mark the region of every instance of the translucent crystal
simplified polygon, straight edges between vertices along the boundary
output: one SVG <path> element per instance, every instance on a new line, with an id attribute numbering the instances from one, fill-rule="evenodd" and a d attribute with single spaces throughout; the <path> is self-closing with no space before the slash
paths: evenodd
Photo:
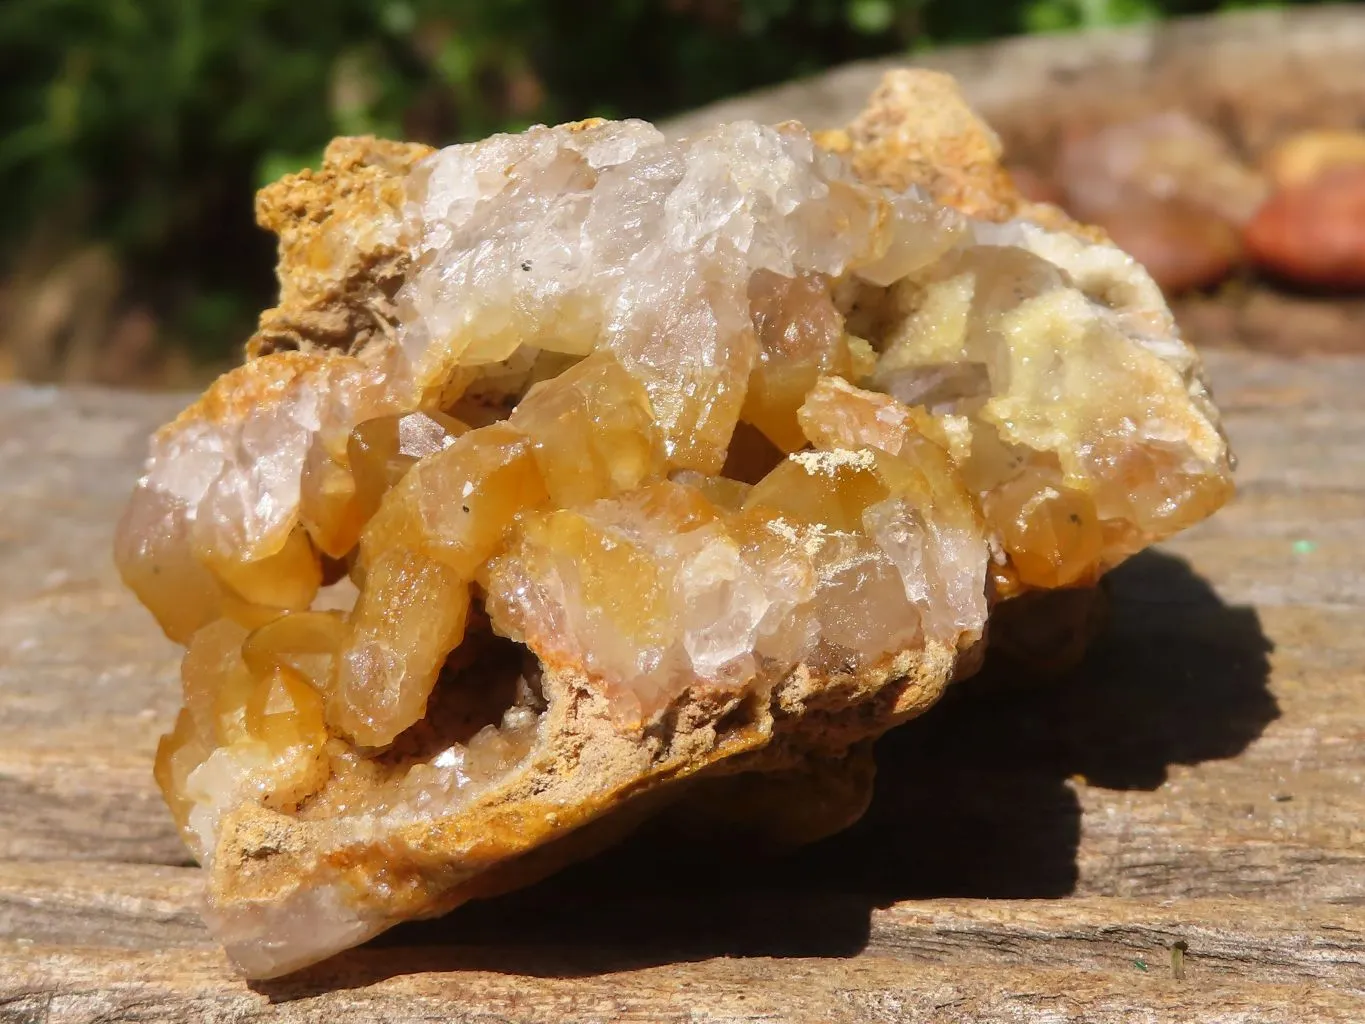
<path id="1" fill-rule="evenodd" d="M 450 568 L 460 578 L 471 582 L 476 572 L 500 547 L 520 513 L 546 503 L 547 496 L 528 436 L 501 422 L 466 433 L 449 446 L 415 466 L 400 483 L 388 493 L 362 535 L 359 547 L 362 563 L 367 565 L 395 546 L 422 552 Z"/>
<path id="2" fill-rule="evenodd" d="M 515 408 L 508 422 L 531 439 L 531 450 L 552 504 L 567 508 L 633 488 L 665 471 L 662 440 L 645 389 L 608 353 L 592 356 L 549 382 L 538 383 Z"/>
<path id="3" fill-rule="evenodd" d="M 668 143 L 647 123 L 585 123 L 448 148 L 424 164 L 413 179 L 412 230 L 417 237 L 416 266 L 399 295 L 404 343 L 422 388 L 441 389 L 454 367 L 506 361 L 523 345 L 579 355 L 606 347 L 646 386 L 672 464 L 715 472 L 720 466 L 759 354 L 746 283 L 760 271 L 786 278 L 805 273 L 832 275 L 881 256 L 889 243 L 890 206 L 881 193 L 858 185 L 841 162 L 817 150 L 804 130 L 738 123 L 683 143 Z"/>
<path id="4" fill-rule="evenodd" d="M 467 427 L 458 420 L 440 413 L 419 411 L 400 415 L 377 417 L 360 423 L 352 432 L 347 443 L 347 461 L 356 496 L 355 516 L 363 524 L 375 515 L 384 494 L 400 480 L 410 467 L 423 458 L 449 446 Z"/>
<path id="5" fill-rule="evenodd" d="M 420 718 L 444 661 L 462 640 L 469 600 L 469 583 L 444 564 L 400 547 L 371 558 L 367 567 L 365 586 L 353 613 L 350 634 L 337 653 L 327 704 L 329 723 L 363 747 L 383 746 Z"/>

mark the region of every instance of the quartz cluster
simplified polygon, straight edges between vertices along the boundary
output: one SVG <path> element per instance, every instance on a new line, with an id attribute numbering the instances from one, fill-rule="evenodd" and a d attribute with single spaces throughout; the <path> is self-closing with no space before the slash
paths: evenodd
<path id="1" fill-rule="evenodd" d="M 257 214 L 280 238 L 281 305 L 264 314 L 247 360 L 159 433 L 116 538 L 119 570 L 171 638 L 184 644 L 184 710 L 157 752 L 156 775 L 188 845 L 209 871 L 207 919 L 244 973 L 264 978 L 309 964 L 401 921 L 525 883 L 606 844 L 701 780 L 769 778 L 816 786 L 865 753 L 866 740 L 925 709 L 978 659 L 990 606 L 1032 589 L 1086 586 L 1132 553 L 1210 514 L 1230 495 L 1229 454 L 1197 365 L 1150 278 L 1130 257 L 1052 208 L 1025 204 L 999 169 L 997 143 L 941 75 L 894 73 L 848 130 L 813 136 L 798 125 L 732 124 L 676 142 L 642 121 L 587 121 L 440 149 L 351 138 L 333 143 L 322 166 L 264 189 Z"/>

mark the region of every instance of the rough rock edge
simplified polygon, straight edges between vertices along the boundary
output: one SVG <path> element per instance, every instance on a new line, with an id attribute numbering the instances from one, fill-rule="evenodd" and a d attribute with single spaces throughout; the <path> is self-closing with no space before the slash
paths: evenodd
<path id="1" fill-rule="evenodd" d="M 520 765 L 449 817 L 423 819 L 349 844 L 335 833 L 352 827 L 348 819 L 301 821 L 250 803 L 224 817 L 212 863 L 206 915 L 219 934 L 229 934 L 227 953 L 248 976 L 262 978 L 290 972 L 353 945 L 401 921 L 443 914 L 463 902 L 527 885 L 614 842 L 690 781 L 743 772 L 798 772 L 809 757 L 839 759 L 855 745 L 923 712 L 940 698 L 959 661 L 958 652 L 931 642 L 921 651 L 901 651 L 860 672 L 822 675 L 801 664 L 767 693 L 711 687 L 692 687 L 659 714 L 624 727 L 608 697 L 579 671 L 566 667 L 547 670 L 543 683 L 548 704 L 534 749 Z M 295 947 L 289 961 L 259 956 L 258 950 L 288 930 L 288 915 L 321 902 L 354 915 L 336 931 L 309 930 L 312 947 Z M 870 787 L 870 771 L 853 780 Z"/>
<path id="2" fill-rule="evenodd" d="M 1052 231 L 1066 232 L 1096 243 L 1110 241 L 1101 229 L 1076 222 L 1057 206 L 1029 201 L 1019 192 L 1001 160 L 1003 154 L 999 137 L 969 106 L 952 75 L 923 69 L 904 69 L 887 72 L 865 107 L 847 128 L 815 133 L 816 142 L 828 149 L 848 156 L 857 175 L 867 182 L 902 192 L 915 184 L 927 190 L 934 200 L 981 219 L 1000 222 L 1022 217 Z"/>
<path id="3" fill-rule="evenodd" d="M 277 276 L 280 283 L 280 304 L 262 313 L 257 330 L 247 344 L 248 358 L 286 350 L 338 350 L 355 353 L 374 337 L 390 335 L 397 320 L 392 300 L 408 269 L 411 255 L 401 232 L 406 175 L 420 160 L 436 151 L 431 146 L 382 140 L 368 136 L 335 138 L 326 148 L 321 169 L 289 175 L 257 193 L 256 223 L 279 236 Z M 342 263 L 314 258 L 318 249 L 330 246 L 350 250 L 350 258 Z M 359 228 L 365 229 L 362 236 L 346 238 Z"/>

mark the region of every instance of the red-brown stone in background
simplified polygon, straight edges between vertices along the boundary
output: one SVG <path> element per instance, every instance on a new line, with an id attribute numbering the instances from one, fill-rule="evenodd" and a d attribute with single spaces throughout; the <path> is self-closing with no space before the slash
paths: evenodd
<path id="1" fill-rule="evenodd" d="M 1365 288 L 1365 164 L 1329 171 L 1301 185 L 1280 190 L 1268 201 L 1247 227 L 1243 238 L 1250 256 L 1265 270 L 1303 285 L 1353 290 Z"/>

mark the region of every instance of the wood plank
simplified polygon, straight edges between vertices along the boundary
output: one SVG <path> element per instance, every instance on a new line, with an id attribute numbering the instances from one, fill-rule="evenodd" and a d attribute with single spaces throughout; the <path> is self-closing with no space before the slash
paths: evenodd
<path id="1" fill-rule="evenodd" d="M 0 733 L 0 803 L 6 810 L 0 818 L 0 858 L 40 859 L 45 858 L 185 864 L 189 858 L 151 777 L 155 733 L 149 734 L 148 721 L 137 721 L 138 732 L 120 728 L 116 719 L 101 727 L 15 734 Z M 114 737 L 121 735 L 137 746 L 129 748 L 114 747 Z"/>
<path id="2" fill-rule="evenodd" d="M 1217 1019 L 1231 1007 L 1256 1005 L 1264 1020 L 1292 1020 L 1296 1002 L 1325 1020 L 1347 1020 L 1362 1008 L 1365 974 L 1365 934 L 1350 908 L 1229 900 L 1179 901 L 1164 906 L 1124 899 L 1041 901 L 933 900 L 872 910 L 853 972 L 841 949 L 830 958 L 755 956 L 718 960 L 729 938 L 713 933 L 712 943 L 680 951 L 667 930 L 642 943 L 612 919 L 589 926 L 589 941 L 563 945 L 562 920 L 540 927 L 514 918 L 495 929 L 462 930 L 460 916 L 402 930 L 388 943 L 353 953 L 294 978 L 252 989 L 232 975 L 193 914 L 198 872 L 139 865 L 0 863 L 0 1015 L 0 1020 L 361 1020 L 377 1012 L 392 1020 L 420 1020 L 433 1011 L 468 1020 L 673 1020 L 691 989 L 705 993 L 704 1020 L 797 1019 L 907 1019 L 897 1013 L 932 1012 L 935 1019 L 1011 1020 L 1026 1011 L 1075 1015 L 1107 1011 L 1133 1001 L 1192 1020 Z M 790 912 L 780 895 L 756 892 L 724 908 L 742 920 L 779 921 Z M 658 921 L 689 915 L 688 903 L 674 898 L 632 907 L 636 920 Z M 1170 946 L 1186 942 L 1183 984 L 1171 978 Z M 846 916 L 837 906 L 827 904 L 829 921 Z M 799 1007 L 790 983 L 801 979 Z M 867 1013 L 878 1007 L 891 1012 L 884 1018 Z"/>
<path id="3" fill-rule="evenodd" d="M 150 779 L 151 751 L 177 705 L 176 653 L 119 585 L 107 556 L 113 521 L 140 462 L 142 435 L 184 400 L 0 388 L 0 570 L 13 584 L 0 593 L 0 977 L 0 1022 L 120 1020 L 930 1020 L 1113 1019 L 1139 1007 L 1162 1020 L 1281 1020 L 1365 1020 L 1365 632 L 1357 628 L 1365 598 L 1365 359 L 1282 360 L 1212 354 L 1210 368 L 1239 455 L 1241 497 L 1218 517 L 1114 574 L 1112 623 L 1081 669 L 1044 687 L 1019 688 L 1003 669 L 961 686 L 928 715 L 882 740 L 878 794 L 866 819 L 844 834 L 778 861 L 746 862 L 739 852 L 679 848 L 648 834 L 525 892 L 398 930 L 378 943 L 270 988 L 252 990 L 232 976 L 193 912 L 199 884 Z M 1169 945 L 1180 939 L 1190 946 L 1186 981 L 1171 978 Z"/>
<path id="4" fill-rule="evenodd" d="M 1365 995 L 1365 919 L 1355 908 L 1330 904 L 1220 898 L 1156 901 L 1122 898 L 1077 898 L 1064 901 L 943 899 L 905 902 L 879 907 L 843 895 L 815 901 L 830 925 L 855 917 L 862 920 L 850 939 L 822 935 L 828 955 L 842 955 L 847 948 L 922 965 L 1128 972 L 1137 960 L 1155 973 L 1169 972 L 1169 951 L 1176 942 L 1185 942 L 1190 975 L 1276 985 L 1312 981 Z M 198 919 L 199 873 L 194 869 L 145 865 L 0 861 L 0 940 L 52 947 L 102 946 L 157 952 L 168 948 L 213 949 L 215 945 Z M 398 964 L 426 946 L 459 948 L 515 973 L 517 961 L 558 945 L 567 914 L 550 910 L 538 924 L 530 915 L 549 908 L 523 900 L 498 922 L 467 913 L 399 929 L 375 948 Z M 658 891 L 578 928 L 577 955 L 618 965 L 673 956 L 686 925 L 669 935 L 635 935 L 627 919 L 692 921 L 698 917 L 693 897 Z M 728 912 L 745 921 L 790 922 L 791 904 L 785 893 L 760 887 L 725 893 Z M 736 932 L 701 934 L 683 960 L 732 951 Z M 811 941 L 799 938 L 782 952 L 814 952 Z M 778 952 L 770 935 L 765 953 Z"/>
<path id="5" fill-rule="evenodd" d="M 1361 682 L 1365 680 L 1365 645 L 1352 612 L 1338 609 L 1268 609 L 1256 621 L 1245 613 L 1148 599 L 1147 590 L 1176 587 L 1186 577 L 1165 561 L 1141 573 L 1125 569 L 1115 627 L 1078 678 L 1042 693 L 996 694 L 969 683 L 949 702 L 883 742 L 883 787 L 865 829 L 833 842 L 821 857 L 845 864 L 878 849 L 889 882 L 899 876 L 931 893 L 1050 896 L 1066 892 L 1164 896 L 1275 893 L 1287 896 L 1365 897 L 1364 789 L 1360 785 Z M 186 856 L 150 780 L 151 751 L 165 717 L 113 716 L 90 725 L 36 727 L 26 714 L 24 728 L 0 730 L 0 795 L 13 813 L 0 818 L 0 855 L 183 863 Z M 1031 834 L 1032 868 L 1008 839 L 1012 833 Z M 925 852 L 918 833 L 926 827 L 943 837 L 941 848 Z M 953 757 L 956 749 L 990 738 L 976 758 Z M 1184 672 L 1206 672 L 1202 688 L 1189 688 Z M 1261 627 L 1277 646 L 1267 662 Z M 822 871 L 822 858 L 811 858 L 805 870 Z M 1001 889 L 981 889 L 989 875 Z"/>
<path id="6" fill-rule="evenodd" d="M 198 867 L 170 867 L 158 865 L 45 860 L 37 861 L 0 861 L 0 939 L 54 946 L 96 946 L 156 950 L 174 947 L 215 947 L 198 915 L 202 886 Z"/>
<path id="7" fill-rule="evenodd" d="M 1192 957 L 1182 982 L 1158 968 L 1095 971 L 1077 969 L 916 965 L 874 953 L 848 959 L 726 958 L 612 969 L 561 951 L 518 955 L 518 973 L 507 973 L 501 951 L 427 947 L 395 957 L 383 950 L 363 949 L 341 955 L 324 967 L 253 990 L 227 975 L 219 953 L 179 950 L 130 957 L 121 951 L 0 945 L 0 1013 L 26 1024 L 191 1020 L 205 1024 L 256 1022 L 508 1022 L 706 1022 L 806 1021 L 836 1024 L 841 1022 L 1081 1020 L 1157 1019 L 1182 1021 L 1355 1022 L 1365 1014 L 1365 996 L 1315 983 L 1261 984 L 1202 974 Z"/>
<path id="8" fill-rule="evenodd" d="M 1365 469 L 1350 453 L 1365 450 L 1365 422 L 1357 410 L 1365 360 L 1320 359 L 1298 362 L 1211 354 L 1211 372 L 1241 457 L 1242 498 L 1219 516 L 1169 545 L 1212 581 L 1217 596 L 1175 562 L 1142 560 L 1120 573 L 1118 630 L 1090 661 L 1089 678 L 1053 697 L 1028 697 L 994 713 L 990 697 L 939 710 L 886 744 L 895 750 L 974 733 L 1020 716 L 1054 748 L 1067 745 L 1065 761 L 1032 759 L 1016 731 L 995 729 L 995 763 L 957 762 L 934 796 L 912 786 L 888 792 L 881 802 L 913 819 L 941 822 L 950 839 L 941 858 L 917 858 L 929 874 L 958 859 L 953 847 L 978 848 L 1041 819 L 1044 843 L 1035 877 L 1012 883 L 989 858 L 975 857 L 978 876 L 996 872 L 1006 894 L 1113 893 L 1164 895 L 1245 894 L 1288 886 L 1287 895 L 1353 899 L 1363 894 L 1362 843 L 1350 823 L 1365 819 L 1358 774 L 1365 646 L 1354 641 L 1365 512 Z M 0 505 L 0 524 L 25 541 L 0 551 L 4 567 L 20 570 L 60 532 L 72 570 L 37 590 L 0 595 L 0 796 L 17 812 L 0 822 L 0 856 L 86 858 L 182 863 L 185 856 L 149 781 L 150 752 L 175 709 L 175 651 L 117 584 L 105 555 L 114 516 L 141 457 L 138 436 L 183 401 L 173 397 L 150 406 L 99 392 L 80 392 L 63 404 L 48 393 L 8 389 L 1 405 L 10 440 L 0 448 L 5 490 L 64 510 L 42 516 L 14 501 Z M 1146 688 L 1142 734 L 1130 737 L 1121 771 L 1096 761 L 1135 709 L 1116 699 L 1130 688 Z M 1215 675 L 1204 700 L 1186 700 L 1171 673 L 1196 669 Z M 961 870 L 924 882 L 925 890 L 972 891 Z M 1330 492 L 1302 466 L 1334 464 Z M 1230 658 L 1247 662 L 1250 672 L 1221 671 Z M 1235 761 L 1216 760 L 1236 753 L 1264 726 L 1256 742 Z M 1248 597 L 1261 601 L 1259 612 L 1236 607 Z M 1253 721 L 1229 726 L 1218 719 L 1239 714 Z M 1147 649 L 1158 635 L 1172 657 Z M 917 768 L 913 754 L 898 769 L 909 777 Z M 1170 594 L 1183 587 L 1188 600 L 1172 605 Z M 89 459 L 85 472 L 67 465 Z"/>
<path id="9" fill-rule="evenodd" d="M 1243 497 L 1219 516 L 1169 545 L 1212 581 L 1215 593 L 1171 560 L 1140 560 L 1118 574 L 1116 630 L 1097 651 L 1082 679 L 1054 695 L 979 699 L 965 686 L 963 707 L 945 706 L 888 741 L 884 778 L 909 782 L 885 787 L 868 833 L 857 833 L 835 860 L 855 857 L 860 846 L 909 853 L 908 875 L 923 892 L 1005 895 L 1115 894 L 1164 896 L 1256 893 L 1343 899 L 1365 896 L 1365 854 L 1357 823 L 1365 819 L 1359 775 L 1364 655 L 1352 591 L 1321 586 L 1330 572 L 1358 581 L 1365 473 L 1336 452 L 1358 448 L 1355 434 L 1329 435 L 1318 422 L 1326 415 L 1350 424 L 1365 362 L 1347 359 L 1297 362 L 1213 355 L 1210 367 L 1242 457 Z M 140 452 L 126 430 L 113 429 L 119 399 L 93 392 L 68 408 L 27 400 L 22 441 L 6 468 L 35 465 L 25 486 L 36 496 L 86 502 L 77 538 L 91 538 L 83 576 L 32 593 L 0 597 L 0 796 L 16 812 L 0 820 L 0 855 L 183 863 L 185 855 L 150 783 L 150 752 L 176 706 L 175 653 L 116 583 L 101 550 Z M 69 415 L 78 432 L 125 438 L 118 449 L 93 448 L 124 484 L 100 483 L 93 472 L 33 478 L 78 446 L 60 436 Z M 1341 466 L 1329 495 L 1301 490 L 1301 436 L 1308 430 L 1322 462 Z M 920 853 L 914 836 L 887 824 L 895 818 L 931 824 L 945 838 L 940 852 Z M 989 730 L 994 759 L 941 761 L 943 752 Z M 1007 871 L 1009 835 L 1031 834 L 1032 867 Z M 937 753 L 939 774 L 932 789 L 910 785 L 926 758 L 910 749 L 924 743 Z M 129 401 L 126 415 L 144 428 L 178 402 L 148 411 Z M 1174 674 L 1197 670 L 1206 676 L 1194 691 Z M 1258 612 L 1238 607 L 1239 597 L 1263 599 Z M 1031 732 L 1056 756 L 1041 759 Z"/>

